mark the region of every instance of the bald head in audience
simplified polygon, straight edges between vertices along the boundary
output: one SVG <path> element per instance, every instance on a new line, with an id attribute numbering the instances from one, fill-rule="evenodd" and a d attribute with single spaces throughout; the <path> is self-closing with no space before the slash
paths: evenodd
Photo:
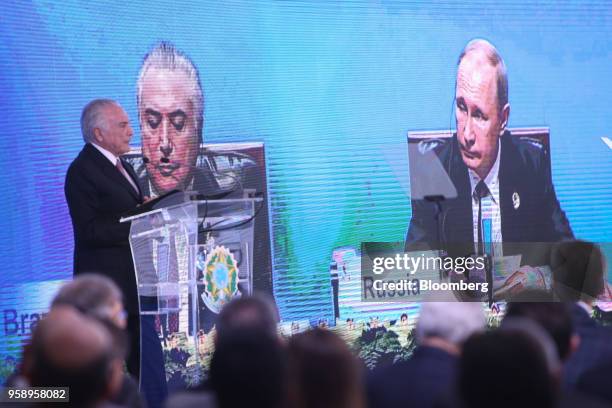
<path id="1" fill-rule="evenodd" d="M 121 382 L 122 367 L 121 360 L 114 355 L 113 340 L 108 330 L 99 322 L 83 315 L 70 306 L 59 306 L 52 309 L 45 319 L 41 320 L 34 331 L 31 344 L 32 362 L 26 374 L 32 387 L 69 387 L 71 405 L 83 407 L 95 407 L 117 392 Z"/>

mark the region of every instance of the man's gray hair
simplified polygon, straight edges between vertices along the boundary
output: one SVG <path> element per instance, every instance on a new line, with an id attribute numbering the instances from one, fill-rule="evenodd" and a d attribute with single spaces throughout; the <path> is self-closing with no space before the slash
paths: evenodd
<path id="1" fill-rule="evenodd" d="M 122 295 L 120 290 L 116 284 L 109 278 L 102 275 L 94 274 L 81 274 L 74 278 L 74 280 L 63 285 L 52 301 L 51 307 L 63 305 L 71 306 L 86 315 L 101 319 L 108 319 L 111 313 L 111 309 L 114 303 L 122 301 Z"/>
<path id="2" fill-rule="evenodd" d="M 139 73 L 137 83 L 137 105 L 139 109 L 142 101 L 143 82 L 148 72 L 152 70 L 159 70 L 178 71 L 182 72 L 190 83 L 192 92 L 192 101 L 195 107 L 197 128 L 200 141 L 202 137 L 203 117 L 204 100 L 202 87 L 198 71 L 193 62 L 186 54 L 176 48 L 172 43 L 163 41 L 155 46 L 150 52 L 145 55 Z"/>
<path id="3" fill-rule="evenodd" d="M 482 52 L 492 67 L 496 68 L 497 98 L 499 113 L 508 102 L 508 82 L 506 66 L 504 61 L 496 48 L 489 41 L 482 39 L 474 39 L 468 43 L 460 54 L 457 65 L 459 66 L 465 56 L 470 53 L 475 52 Z"/>
<path id="4" fill-rule="evenodd" d="M 106 129 L 109 127 L 105 117 L 102 113 L 104 109 L 110 106 L 120 106 L 116 101 L 109 99 L 96 99 L 91 101 L 83 108 L 80 121 L 82 134 L 83 138 L 86 143 L 95 141 L 94 128 L 102 128 Z"/>
<path id="5" fill-rule="evenodd" d="M 424 302 L 421 307 L 419 319 L 416 326 L 416 339 L 420 343 L 427 338 L 436 337 L 447 341 L 455 345 L 459 346 L 471 335 L 476 332 L 483 330 L 486 323 L 482 304 L 478 302 Z"/>

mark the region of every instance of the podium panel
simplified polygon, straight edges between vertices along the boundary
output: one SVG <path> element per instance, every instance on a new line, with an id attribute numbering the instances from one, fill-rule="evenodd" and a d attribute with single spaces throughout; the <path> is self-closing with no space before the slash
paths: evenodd
<path id="1" fill-rule="evenodd" d="M 198 384 L 203 377 L 212 349 L 216 317 L 223 306 L 233 298 L 252 293 L 253 283 L 253 219 L 263 198 L 251 198 L 208 200 L 191 200 L 191 194 L 179 192 L 168 200 L 160 200 L 152 210 L 124 218 L 122 222 L 131 222 L 129 239 L 134 262 L 139 300 L 140 314 L 153 316 L 157 333 L 163 349 L 166 376 L 169 392 Z M 147 358 L 146 353 L 141 353 L 143 359 Z"/>

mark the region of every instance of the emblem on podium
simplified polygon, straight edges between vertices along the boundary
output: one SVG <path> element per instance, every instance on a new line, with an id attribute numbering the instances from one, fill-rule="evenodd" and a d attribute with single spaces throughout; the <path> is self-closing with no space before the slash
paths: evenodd
<path id="1" fill-rule="evenodd" d="M 204 291 L 201 295 L 202 299 L 209 310 L 218 314 L 222 307 L 238 294 L 238 264 L 232 253 L 228 249 L 223 246 L 215 246 L 206 258 L 203 271 Z"/>

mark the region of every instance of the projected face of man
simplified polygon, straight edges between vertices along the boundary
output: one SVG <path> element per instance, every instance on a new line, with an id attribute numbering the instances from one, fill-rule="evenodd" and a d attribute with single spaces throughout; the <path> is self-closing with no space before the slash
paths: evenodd
<path id="1" fill-rule="evenodd" d="M 196 162 L 200 139 L 194 101 L 195 95 L 193 82 L 181 70 L 151 69 L 143 79 L 139 112 L 139 118 L 142 135 L 142 154 L 150 160 L 146 166 L 152 184 L 156 192 L 160 194 L 175 189 L 187 189 Z"/>
<path id="2" fill-rule="evenodd" d="M 509 112 L 509 104 L 501 108 L 498 105 L 497 93 L 496 68 L 492 66 L 482 51 L 475 50 L 465 55 L 458 68 L 456 86 L 456 117 L 457 135 L 462 158 L 468 168 L 473 170 L 482 180 L 486 177 L 493 165 L 497 157 L 499 138 L 507 123 Z"/>

